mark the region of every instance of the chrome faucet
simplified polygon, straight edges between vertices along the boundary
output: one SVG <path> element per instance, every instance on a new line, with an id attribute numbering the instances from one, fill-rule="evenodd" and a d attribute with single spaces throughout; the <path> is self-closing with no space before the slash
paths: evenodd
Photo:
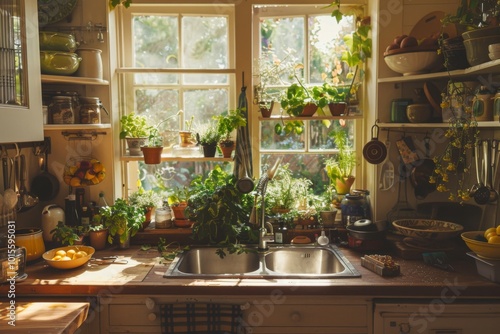
<path id="1" fill-rule="evenodd" d="M 258 224 L 259 219 L 256 219 L 256 208 L 258 196 L 262 197 L 261 198 L 261 212 L 259 234 L 259 242 L 258 251 L 265 251 L 268 249 L 267 244 L 268 241 L 274 241 L 274 237 L 273 228 L 271 223 L 265 221 L 265 195 L 267 187 L 268 182 L 273 178 L 283 157 L 279 157 L 276 161 L 272 168 L 264 173 L 259 180 L 258 184 L 256 188 L 254 201 L 254 205 L 250 219 L 251 222 Z M 270 227 L 270 234 L 267 233 L 266 225 Z"/>

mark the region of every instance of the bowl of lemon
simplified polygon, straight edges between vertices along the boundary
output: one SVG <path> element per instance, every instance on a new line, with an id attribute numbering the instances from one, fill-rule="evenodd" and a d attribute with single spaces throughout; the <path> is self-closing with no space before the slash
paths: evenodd
<path id="1" fill-rule="evenodd" d="M 52 267 L 59 269 L 71 269 L 79 267 L 87 263 L 93 255 L 95 251 L 94 247 L 79 245 L 77 246 L 69 246 L 57 248 L 47 251 L 43 255 L 43 259 Z"/>
<path id="2" fill-rule="evenodd" d="M 490 228 L 485 231 L 474 231 L 464 232 L 460 235 L 470 250 L 474 252 L 477 256 L 487 260 L 500 260 L 500 224 L 499 226 Z"/>

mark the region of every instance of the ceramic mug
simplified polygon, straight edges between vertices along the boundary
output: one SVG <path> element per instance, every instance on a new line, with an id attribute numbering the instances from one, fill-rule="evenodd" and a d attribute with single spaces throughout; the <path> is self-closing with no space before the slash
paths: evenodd
<path id="1" fill-rule="evenodd" d="M 97 49 L 87 49 L 79 49 L 75 52 L 82 58 L 78 69 L 75 74 L 80 77 L 84 77 L 98 79 L 103 80 L 103 67 L 101 54 L 103 50 Z"/>
<path id="2" fill-rule="evenodd" d="M 493 112 L 495 122 L 500 120 L 500 91 L 496 93 L 493 100 Z"/>

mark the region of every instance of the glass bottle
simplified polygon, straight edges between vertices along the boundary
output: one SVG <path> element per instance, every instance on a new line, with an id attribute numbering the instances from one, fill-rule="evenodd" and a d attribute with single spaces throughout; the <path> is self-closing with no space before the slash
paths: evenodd
<path id="1" fill-rule="evenodd" d="M 79 217 L 78 212 L 76 206 L 76 198 L 74 194 L 71 194 L 66 197 L 65 202 L 65 219 L 66 225 L 75 227 L 79 225 Z"/>

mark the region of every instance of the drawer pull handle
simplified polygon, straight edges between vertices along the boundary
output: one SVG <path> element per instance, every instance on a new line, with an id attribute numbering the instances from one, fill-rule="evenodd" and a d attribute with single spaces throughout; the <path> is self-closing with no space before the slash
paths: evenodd
<path id="1" fill-rule="evenodd" d="M 290 317 L 293 322 L 300 322 L 302 317 L 300 313 L 298 312 L 293 312 Z"/>

